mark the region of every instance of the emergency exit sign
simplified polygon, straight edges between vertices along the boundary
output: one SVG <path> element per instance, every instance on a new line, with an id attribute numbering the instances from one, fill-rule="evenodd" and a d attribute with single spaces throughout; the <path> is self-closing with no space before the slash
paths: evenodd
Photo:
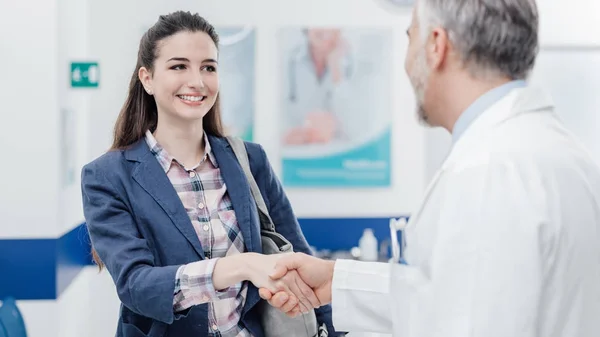
<path id="1" fill-rule="evenodd" d="M 71 69 L 70 73 L 71 77 L 71 87 L 76 88 L 95 88 L 99 86 L 99 67 L 97 62 L 71 62 Z"/>

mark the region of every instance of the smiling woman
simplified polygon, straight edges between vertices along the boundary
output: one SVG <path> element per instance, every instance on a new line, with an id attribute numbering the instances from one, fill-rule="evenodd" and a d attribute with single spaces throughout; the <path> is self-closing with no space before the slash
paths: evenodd
<path id="1" fill-rule="evenodd" d="M 219 82 L 217 71 L 218 47 L 219 40 L 214 28 L 199 15 L 196 20 L 185 18 L 183 14 L 175 13 L 170 16 L 161 16 L 162 25 L 158 24 L 151 27 L 141 39 L 136 68 L 131 78 L 128 97 L 116 122 L 112 149 L 118 149 L 128 146 L 143 138 L 147 130 L 156 133 L 159 119 L 167 124 L 173 123 L 189 125 L 192 129 L 205 130 L 209 135 L 222 136 L 220 105 L 218 94 Z M 176 26 L 166 26 L 168 20 L 175 21 Z M 204 104 L 196 104 L 199 100 Z M 195 123 L 187 123 L 192 119 Z"/>
<path id="2" fill-rule="evenodd" d="M 201 131 L 203 118 L 215 104 L 219 89 L 219 78 L 217 74 L 217 63 L 218 53 L 216 44 L 210 36 L 203 31 L 182 31 L 160 41 L 157 46 L 158 56 L 152 65 L 139 67 L 138 76 L 147 93 L 154 96 L 158 110 L 158 119 L 167 123 L 159 123 L 159 128 L 175 123 L 181 123 Z M 171 132 L 157 128 L 155 135 Z"/>
<path id="3" fill-rule="evenodd" d="M 82 185 L 84 213 L 92 244 L 95 261 L 110 272 L 122 304 L 117 336 L 124 337 L 152 336 L 265 336 L 260 318 L 260 298 L 256 287 L 264 287 L 278 293 L 288 310 L 296 313 L 321 305 L 310 288 L 292 271 L 280 282 L 269 278 L 280 255 L 262 255 L 259 217 L 244 173 L 222 132 L 219 95 L 218 56 L 218 37 L 213 27 L 199 15 L 186 12 L 177 12 L 164 16 L 144 34 L 140 43 L 136 68 L 132 76 L 127 98 L 115 125 L 112 150 L 82 168 Z M 290 204 L 260 144 L 246 143 L 250 167 L 278 232 L 291 242 L 295 251 L 311 253 Z M 330 306 L 323 306 L 316 311 L 318 322 L 333 334 Z"/>

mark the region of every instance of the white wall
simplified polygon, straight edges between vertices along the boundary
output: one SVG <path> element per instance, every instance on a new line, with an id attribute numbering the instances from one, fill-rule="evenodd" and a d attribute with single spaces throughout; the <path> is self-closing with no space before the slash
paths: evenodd
<path id="1" fill-rule="evenodd" d="M 2 219 L 0 227 L 0 238 L 23 237 L 56 237 L 58 222 L 58 148 L 56 140 L 58 136 L 58 98 L 57 83 L 58 79 L 57 28 L 57 0 L 33 0 L 31 1 L 0 1 L 0 98 L 3 103 L 0 115 L 4 125 L 0 134 L 0 147 L 2 151 L 0 182 L 0 215 Z"/>
<path id="2" fill-rule="evenodd" d="M 59 333 L 55 336 L 60 337 L 101 337 L 114 336 L 116 329 L 116 323 L 118 319 L 119 307 L 120 302 L 116 295 L 116 291 L 111 278 L 106 271 L 99 273 L 97 267 L 87 267 L 80 273 L 67 290 L 63 293 L 58 301 L 58 311 Z M 31 334 L 30 337 L 48 337 L 48 335 L 39 334 L 35 335 Z"/>
<path id="3" fill-rule="evenodd" d="M 600 36 L 596 33 L 598 28 L 598 13 L 600 13 L 600 2 L 593 0 L 571 0 L 567 1 L 559 0 L 536 0 L 537 2 L 540 15 L 540 40 L 543 45 L 584 46 L 600 46 Z"/>
<path id="4" fill-rule="evenodd" d="M 82 221 L 79 180 L 80 165 L 89 160 L 87 148 L 87 121 L 89 101 L 88 94 L 81 90 L 75 92 L 69 88 L 69 60 L 87 58 L 88 15 L 85 0 L 33 0 L 29 1 L 1 1 L 0 6 L 0 74 L 0 97 L 3 103 L 0 113 L 4 126 L 0 136 L 2 151 L 0 182 L 0 215 L 2 219 L 0 238 L 55 238 Z M 63 176 L 61 138 L 63 134 L 61 126 L 61 112 L 65 108 L 74 112 L 76 122 L 72 144 L 75 148 L 75 179 L 69 187 L 63 188 L 62 180 Z"/>
<path id="5" fill-rule="evenodd" d="M 90 160 L 89 141 L 89 132 L 90 98 L 94 93 L 94 89 L 71 88 L 70 65 L 71 61 L 87 61 L 91 60 L 89 53 L 89 21 L 88 0 L 59 0 L 58 65 L 59 74 L 58 78 L 59 100 L 59 136 L 57 140 L 59 147 L 60 158 L 59 169 L 59 198 L 60 204 L 59 235 L 64 234 L 83 222 L 83 215 L 81 199 L 80 178 L 81 167 Z M 71 123 L 64 123 L 65 112 L 70 115 Z"/>

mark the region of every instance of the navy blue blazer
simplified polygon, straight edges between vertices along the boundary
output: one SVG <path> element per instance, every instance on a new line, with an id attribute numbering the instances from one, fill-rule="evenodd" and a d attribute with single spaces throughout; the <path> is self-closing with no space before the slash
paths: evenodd
<path id="1" fill-rule="evenodd" d="M 122 337 L 208 336 L 208 304 L 198 305 L 181 312 L 174 312 L 173 305 L 176 271 L 182 265 L 204 259 L 204 251 L 180 199 L 165 173 L 143 139 L 127 149 L 110 151 L 85 166 L 82 171 L 82 189 L 84 213 L 92 244 L 112 277 L 122 303 L 116 336 Z M 242 169 L 225 138 L 209 136 L 211 146 L 227 188 L 248 252 L 261 252 L 260 226 L 258 212 Z M 302 233 L 289 201 L 261 146 L 253 143 L 246 143 L 252 173 L 262 193 L 277 231 L 288 239 L 297 251 L 309 254 L 309 247 Z M 255 337 L 263 337 L 263 332 L 255 305 L 261 300 L 257 289 L 250 282 L 246 301 L 241 318 L 242 323 Z M 330 306 L 324 306 L 316 310 L 319 322 L 327 324 L 330 336 L 334 336 Z"/>

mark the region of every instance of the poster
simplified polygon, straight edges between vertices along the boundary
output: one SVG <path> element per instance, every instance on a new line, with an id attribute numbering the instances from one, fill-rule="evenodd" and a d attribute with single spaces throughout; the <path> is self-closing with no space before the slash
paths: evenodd
<path id="1" fill-rule="evenodd" d="M 279 33 L 281 87 L 280 100 L 281 141 L 283 160 L 283 184 L 287 186 L 312 187 L 386 187 L 390 185 L 391 109 L 391 91 L 393 67 L 393 52 L 392 31 L 388 29 L 346 28 L 284 28 Z"/>
<path id="2" fill-rule="evenodd" d="M 250 142 L 253 138 L 255 83 L 255 30 L 251 27 L 216 27 L 220 38 L 219 47 L 219 66 L 220 94 L 223 122 L 226 134 L 240 137 Z"/>

